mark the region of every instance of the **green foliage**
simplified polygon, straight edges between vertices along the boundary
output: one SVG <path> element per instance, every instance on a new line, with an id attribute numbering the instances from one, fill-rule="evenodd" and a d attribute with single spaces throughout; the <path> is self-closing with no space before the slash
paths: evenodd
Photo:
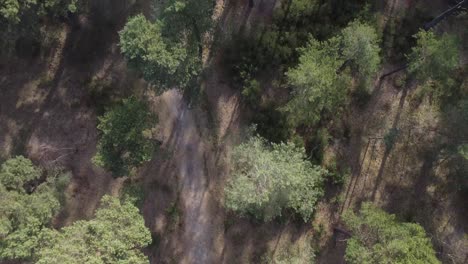
<path id="1" fill-rule="evenodd" d="M 115 177 L 128 175 L 132 169 L 151 159 L 155 146 L 151 139 L 145 137 L 145 132 L 152 128 L 156 122 L 156 117 L 152 115 L 147 105 L 133 97 L 124 100 L 121 104 L 114 107 L 99 118 L 99 123 L 97 127 L 101 133 L 96 155 L 93 159 L 94 163 L 111 171 Z"/>
<path id="2" fill-rule="evenodd" d="M 0 181 L 3 186 L 8 190 L 14 190 L 18 192 L 24 192 L 24 184 L 33 181 L 31 180 L 36 180 L 40 177 L 42 173 L 40 169 L 34 166 L 30 160 L 22 156 L 18 156 L 4 162 L 1 167 L 0 174 Z"/>
<path id="3" fill-rule="evenodd" d="M 282 5 L 276 11 L 274 18 L 276 26 L 281 27 L 284 32 L 290 35 L 285 35 L 284 40 L 288 38 L 292 38 L 292 42 L 299 44 L 296 46 L 292 46 L 293 48 L 301 46 L 306 42 L 310 33 L 320 40 L 328 38 L 337 33 L 340 29 L 344 27 L 351 21 L 361 14 L 368 1 L 356 0 L 341 1 L 337 2 L 310 0 L 294 0 L 292 1 L 282 1 Z"/>
<path id="4" fill-rule="evenodd" d="M 52 217 L 57 213 L 60 208 L 61 191 L 68 182 L 68 176 L 60 174 L 52 175 L 48 175 L 45 182 L 40 183 L 41 170 L 34 166 L 31 161 L 21 156 L 7 160 L 2 166 L 0 174 L 0 260 L 7 259 L 31 260 L 35 250 L 40 244 L 40 238 L 42 229 L 50 224 Z"/>
<path id="5" fill-rule="evenodd" d="M 337 165 L 336 160 L 337 159 L 334 159 L 328 163 L 325 167 L 329 172 L 328 176 L 331 183 L 338 186 L 342 186 L 347 180 L 349 177 L 350 179 L 351 172 L 349 168 L 347 168 L 340 170 Z"/>
<path id="6" fill-rule="evenodd" d="M 375 29 L 369 25 L 356 21 L 355 21 L 350 23 L 347 27 L 342 30 L 343 51 L 342 51 L 344 59 L 351 61 L 359 74 L 359 76 L 366 84 L 368 86 L 371 79 L 379 69 L 381 59 L 379 55 L 380 51 L 379 44 L 380 40 Z"/>
<path id="7" fill-rule="evenodd" d="M 419 81 L 427 88 L 428 88 L 435 98 L 440 99 L 450 97 L 454 92 L 456 86 L 456 82 L 454 78 L 454 73 L 459 66 L 459 61 L 460 57 L 458 40 L 453 36 L 446 34 L 437 37 L 433 31 L 421 31 L 415 37 L 417 41 L 417 45 L 413 47 L 411 53 L 407 56 L 409 63 L 409 72 L 415 74 Z"/>
<path id="8" fill-rule="evenodd" d="M 215 2 L 208 0 L 198 1 L 192 0 L 171 0 L 156 6 L 157 21 L 149 22 L 143 15 L 138 15 L 129 19 L 124 28 L 120 33 L 120 45 L 122 52 L 131 65 L 141 71 L 146 80 L 156 85 L 162 90 L 175 87 L 184 88 L 189 85 L 193 84 L 201 70 L 202 62 L 202 44 L 204 35 L 212 26 L 211 16 Z"/>
<path id="9" fill-rule="evenodd" d="M 149 21 L 142 15 L 138 15 L 129 19 L 122 31 L 120 31 L 120 46 L 122 52 L 132 66 L 141 71 L 146 80 L 160 86 L 159 88 L 170 88 L 174 85 L 185 85 L 191 77 L 191 71 L 186 71 L 184 62 L 187 57 L 187 52 L 181 44 L 173 43 L 162 36 L 162 22 L 153 23 Z"/>
<path id="10" fill-rule="evenodd" d="M 270 104 L 265 104 L 255 110 L 255 114 L 252 119 L 252 123 L 256 125 L 257 131 L 259 135 L 263 137 L 269 141 L 274 143 L 278 143 L 287 141 L 290 137 L 292 133 L 292 129 L 289 124 L 286 114 L 278 110 L 274 105 Z M 297 147 L 302 145 L 296 144 Z"/>
<path id="11" fill-rule="evenodd" d="M 289 208 L 300 214 L 305 221 L 309 220 L 314 212 L 317 201 L 323 194 L 322 182 L 326 171 L 317 166 L 313 166 L 310 162 L 305 160 L 304 149 L 298 148 L 291 144 L 267 144 L 264 139 L 257 136 L 238 146 L 234 150 L 232 156 L 233 169 L 232 176 L 225 189 L 226 199 L 226 207 L 242 215 L 248 214 L 267 221 L 281 215 L 283 209 Z"/>
<path id="12" fill-rule="evenodd" d="M 213 12 L 215 4 L 215 1 L 211 0 L 168 0 L 161 7 L 162 11 L 160 15 L 163 22 L 166 25 L 164 34 L 177 40 L 181 37 L 184 37 L 189 34 L 188 41 L 192 43 L 188 45 L 198 50 L 198 44 L 201 44 L 203 35 L 211 29 L 213 23 L 211 16 Z"/>
<path id="13" fill-rule="evenodd" d="M 291 101 L 283 109 L 291 114 L 291 121 L 297 125 L 303 124 L 314 125 L 324 117 L 335 116 L 347 98 L 348 88 L 351 84 L 351 76 L 346 70 L 348 62 L 364 87 L 368 86 L 372 77 L 377 71 L 380 64 L 379 49 L 379 38 L 374 28 L 362 22 L 353 21 L 337 37 L 333 37 L 326 41 L 321 42 L 311 37 L 306 47 L 300 49 L 299 65 L 287 71 L 288 82 L 294 89 Z"/>
<path id="14" fill-rule="evenodd" d="M 345 26 L 359 15 L 360 11 L 365 5 L 366 1 L 358 0 L 339 1 L 339 3 L 332 4 L 326 1 L 310 0 L 285 0 L 275 9 L 272 23 L 264 24 L 253 24 L 252 33 L 247 36 L 242 35 L 236 36 L 225 52 L 226 62 L 232 72 L 230 73 L 234 78 L 234 85 L 238 84 L 245 85 L 240 80 L 244 79 L 246 80 L 254 78 L 261 71 L 276 69 L 282 72 L 287 68 L 296 64 L 299 57 L 300 53 L 298 48 L 303 47 L 309 42 L 311 34 L 318 40 L 323 40 L 339 32 L 339 29 Z M 248 78 L 243 78 L 239 77 L 245 72 L 248 72 Z M 277 78 L 281 79 L 283 74 L 279 74 Z"/>
<path id="15" fill-rule="evenodd" d="M 121 203 L 119 199 L 108 196 L 104 196 L 101 201 L 101 205 L 97 211 L 94 219 L 87 221 L 80 221 L 74 222 L 71 226 L 65 227 L 59 231 L 53 230 L 49 230 L 43 234 L 42 240 L 43 244 L 38 248 L 36 264 L 63 264 L 86 263 L 149 263 L 148 259 L 140 250 L 151 242 L 150 232 L 145 226 L 143 218 L 136 207 L 129 202 Z"/>
<path id="16" fill-rule="evenodd" d="M 172 202 L 168 208 L 166 208 L 166 212 L 168 215 L 169 221 L 170 219 L 169 227 L 171 231 L 174 231 L 177 226 L 179 225 L 181 216 L 181 210 L 180 210 L 178 201 L 174 201 L 176 202 Z"/>
<path id="17" fill-rule="evenodd" d="M 430 240 L 427 236 L 425 231 L 419 224 L 413 223 L 402 223 L 398 221 L 394 215 L 388 214 L 382 210 L 375 207 L 369 203 L 364 203 L 358 215 L 351 213 L 346 214 L 344 219 L 346 223 L 351 229 L 353 233 L 352 238 L 348 240 L 345 256 L 346 262 L 352 264 L 392 263 L 411 264 L 421 264 L 440 263 L 436 256 Z"/>
<path id="18" fill-rule="evenodd" d="M 145 192 L 142 183 L 136 182 L 126 181 L 122 189 L 120 194 L 122 203 L 123 202 L 129 202 L 136 206 L 136 207 L 141 208 L 145 199 Z"/>
<path id="19" fill-rule="evenodd" d="M 246 81 L 241 93 L 244 98 L 250 105 L 255 106 L 259 103 L 261 95 L 261 89 L 260 84 L 257 80 L 253 79 L 249 79 L 251 80 Z"/>
<path id="20" fill-rule="evenodd" d="M 458 154 L 462 156 L 464 159 L 468 160 L 468 144 L 463 144 L 458 147 Z"/>
<path id="21" fill-rule="evenodd" d="M 47 14 L 56 15 L 65 15 L 66 12 L 69 11 L 73 13 L 77 11 L 77 0 L 47 0 L 43 1 L 37 0 L 0 0 L 0 18 L 6 19 L 9 23 L 19 23 L 23 17 L 23 15 L 27 15 L 36 14 L 42 16 Z"/>
<path id="22" fill-rule="evenodd" d="M 323 42 L 318 41 L 312 38 L 304 49 L 303 47 L 300 52 L 299 65 L 287 72 L 288 81 L 290 85 L 294 87 L 292 99 L 288 103 L 283 109 L 290 114 L 290 120 L 294 125 L 305 124 L 314 125 L 325 115 L 336 114 L 338 108 L 345 101 L 350 78 L 345 74 L 338 74 L 337 71 L 344 62 L 338 52 L 340 47 L 340 38 L 335 37 Z"/>
<path id="23" fill-rule="evenodd" d="M 451 104 L 444 108 L 441 115 L 441 121 L 440 126 L 442 130 L 441 134 L 443 135 L 442 143 L 444 141 L 440 154 L 441 154 L 440 158 L 446 161 L 441 164 L 446 164 L 445 169 L 447 169 L 451 178 L 455 180 L 454 183 L 457 189 L 464 191 L 468 191 L 468 149 L 467 145 L 468 139 L 468 134 L 465 132 L 468 131 L 468 99 L 464 99 L 455 104 Z"/>
<path id="24" fill-rule="evenodd" d="M 391 150 L 393 147 L 397 139 L 399 134 L 399 130 L 396 128 L 391 128 L 384 136 L 383 140 L 387 150 Z"/>

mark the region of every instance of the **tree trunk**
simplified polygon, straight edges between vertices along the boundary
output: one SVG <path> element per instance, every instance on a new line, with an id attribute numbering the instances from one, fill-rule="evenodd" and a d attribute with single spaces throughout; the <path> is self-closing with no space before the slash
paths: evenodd
<path id="1" fill-rule="evenodd" d="M 462 1 L 458 3 L 458 4 L 451 8 L 450 8 L 429 22 L 424 25 L 424 30 L 428 31 L 429 30 L 435 26 L 440 22 L 454 13 L 460 9 L 465 5 L 468 3 L 466 0 L 462 0 Z"/>
<path id="2" fill-rule="evenodd" d="M 253 8 L 254 6 L 254 0 L 249 0 L 249 8 Z"/>
<path id="3" fill-rule="evenodd" d="M 344 61 L 342 65 L 336 70 L 336 74 L 340 74 L 346 67 L 351 61 L 349 58 L 348 60 Z"/>
<path id="4" fill-rule="evenodd" d="M 409 66 L 410 65 L 406 64 L 405 65 L 390 72 L 384 74 L 378 79 L 382 80 L 387 77 L 400 71 L 407 69 Z"/>

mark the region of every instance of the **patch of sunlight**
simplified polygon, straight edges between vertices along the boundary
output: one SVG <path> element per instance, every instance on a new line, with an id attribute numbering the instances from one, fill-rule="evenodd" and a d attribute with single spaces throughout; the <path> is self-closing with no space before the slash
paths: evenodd
<path id="1" fill-rule="evenodd" d="M 3 138 L 0 138 L 0 157 L 7 157 L 11 152 L 14 148 L 14 135 L 18 135 L 19 131 L 19 127 L 16 121 L 9 118 L 6 122 L 7 131 L 3 134 Z"/>
<path id="2" fill-rule="evenodd" d="M 34 105 L 37 107 L 33 110 L 38 113 L 40 106 L 44 101 L 47 95 L 47 89 L 42 89 L 39 87 L 49 85 L 51 81 L 47 76 L 42 76 L 35 80 L 29 82 L 24 85 L 19 93 L 18 99 L 16 103 L 16 109 L 18 109 L 25 106 Z"/>

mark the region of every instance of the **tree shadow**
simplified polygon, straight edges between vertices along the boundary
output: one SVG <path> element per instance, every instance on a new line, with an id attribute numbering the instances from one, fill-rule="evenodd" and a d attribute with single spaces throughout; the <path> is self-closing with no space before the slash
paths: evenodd
<path id="1" fill-rule="evenodd" d="M 380 165 L 375 183 L 372 193 L 371 198 L 372 201 L 374 201 L 378 190 L 382 181 L 384 171 L 386 163 L 392 149 L 386 146 L 384 154 Z M 400 121 L 402 110 L 403 112 L 403 108 L 408 92 L 408 88 L 404 88 L 402 92 L 397 110 L 397 113 L 392 125 L 392 129 L 397 129 Z"/>

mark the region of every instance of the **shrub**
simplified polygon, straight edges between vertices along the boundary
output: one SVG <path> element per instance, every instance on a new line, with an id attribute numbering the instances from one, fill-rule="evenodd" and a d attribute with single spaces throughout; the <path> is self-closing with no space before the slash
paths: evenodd
<path id="1" fill-rule="evenodd" d="M 151 159 L 155 146 L 154 142 L 145 136 L 145 132 L 152 128 L 156 123 L 156 117 L 152 115 L 147 105 L 133 97 L 124 100 L 121 104 L 114 107 L 99 118 L 99 123 L 97 127 L 100 130 L 101 134 L 97 148 L 97 152 L 92 161 L 97 165 L 101 166 L 111 171 L 115 177 L 128 175 L 132 169 Z"/>
<path id="2" fill-rule="evenodd" d="M 396 128 L 391 128 L 384 136 L 383 140 L 387 150 L 390 151 L 393 147 L 397 139 L 399 134 L 399 130 Z"/>

